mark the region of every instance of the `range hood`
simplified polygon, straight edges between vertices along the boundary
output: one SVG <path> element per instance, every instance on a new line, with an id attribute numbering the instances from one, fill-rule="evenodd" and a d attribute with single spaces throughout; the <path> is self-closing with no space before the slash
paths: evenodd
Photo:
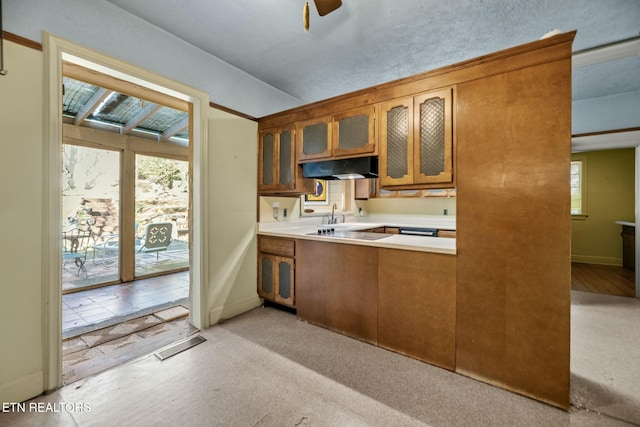
<path id="1" fill-rule="evenodd" d="M 344 180 L 353 179 L 374 178 L 378 178 L 378 157 L 373 156 L 366 157 L 305 163 L 303 165 L 303 177 L 308 178 L 331 180 Z"/>

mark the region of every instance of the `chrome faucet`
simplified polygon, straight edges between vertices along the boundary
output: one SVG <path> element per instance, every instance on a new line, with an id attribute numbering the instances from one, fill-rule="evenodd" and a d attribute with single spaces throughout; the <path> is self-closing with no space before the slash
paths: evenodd
<path id="1" fill-rule="evenodd" d="M 331 215 L 328 221 L 329 224 L 336 224 L 337 220 L 337 218 L 335 218 L 335 214 L 336 204 L 334 203 L 332 207 Z"/>

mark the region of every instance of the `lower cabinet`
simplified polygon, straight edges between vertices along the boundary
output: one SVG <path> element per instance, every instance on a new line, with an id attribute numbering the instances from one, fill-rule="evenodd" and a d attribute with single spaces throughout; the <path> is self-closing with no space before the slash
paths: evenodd
<path id="1" fill-rule="evenodd" d="M 449 255 L 345 244 L 298 240 L 296 258 L 297 316 L 309 322 L 449 370 L 455 370 L 456 272 L 456 256 Z"/>
<path id="2" fill-rule="evenodd" d="M 287 239 L 280 239 L 260 236 L 259 241 L 258 272 L 258 294 L 264 299 L 295 308 L 295 241 Z"/>
<path id="3" fill-rule="evenodd" d="M 373 344 L 377 344 L 377 268 L 378 256 L 377 248 L 364 246 L 303 240 L 297 240 L 296 254 L 297 316 L 303 320 Z"/>
<path id="4" fill-rule="evenodd" d="M 456 274 L 456 256 L 423 252 L 386 249 L 380 248 L 378 256 L 378 345 L 383 347 L 450 370 L 455 370 Z"/>
<path id="5" fill-rule="evenodd" d="M 621 234 L 623 241 L 623 267 L 631 270 L 635 272 L 635 226 L 631 226 L 623 225 L 623 230 Z"/>

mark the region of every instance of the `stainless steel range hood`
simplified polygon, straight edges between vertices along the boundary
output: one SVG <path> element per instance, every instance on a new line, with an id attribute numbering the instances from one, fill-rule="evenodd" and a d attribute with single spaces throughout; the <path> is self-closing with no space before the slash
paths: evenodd
<path id="1" fill-rule="evenodd" d="M 334 160 L 306 163 L 303 164 L 303 176 L 306 178 L 325 179 L 326 180 L 376 178 L 378 177 L 378 158 L 374 156 L 369 157 L 365 157 L 346 159 Z"/>

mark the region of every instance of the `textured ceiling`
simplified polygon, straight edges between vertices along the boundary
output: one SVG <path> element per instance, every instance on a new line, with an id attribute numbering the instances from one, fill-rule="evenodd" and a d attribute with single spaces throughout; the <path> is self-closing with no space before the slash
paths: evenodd
<path id="1" fill-rule="evenodd" d="M 151 23 L 300 100 L 300 104 L 305 104 L 422 72 L 539 39 L 544 34 L 553 29 L 578 30 L 573 47 L 574 52 L 638 36 L 640 32 L 640 0 L 344 0 L 341 8 L 324 17 L 319 17 L 311 0 L 311 28 L 307 34 L 303 30 L 302 13 L 305 0 L 212 0 L 108 0 L 113 4 Z M 577 100 L 640 90 L 640 56 L 573 69 L 573 99 Z"/>

